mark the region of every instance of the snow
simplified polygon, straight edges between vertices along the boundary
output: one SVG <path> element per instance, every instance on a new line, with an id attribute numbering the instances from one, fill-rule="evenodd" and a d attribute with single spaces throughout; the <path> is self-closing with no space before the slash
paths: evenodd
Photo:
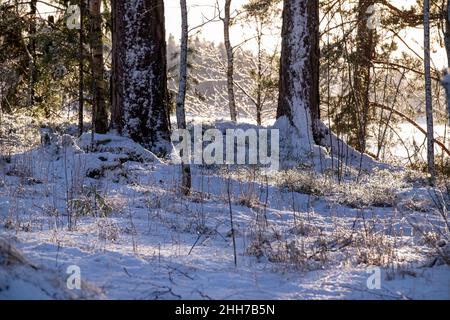
<path id="1" fill-rule="evenodd" d="M 122 137 L 116 134 L 95 134 L 94 137 L 95 149 L 99 152 L 110 152 L 118 154 L 124 154 L 133 159 L 138 161 L 153 162 L 161 162 L 159 158 L 151 152 L 143 147 L 139 144 L 131 141 L 127 138 Z M 87 150 L 91 147 L 92 139 L 92 135 L 89 133 L 84 133 L 79 139 L 78 144 L 82 149 Z"/>
<path id="2" fill-rule="evenodd" d="M 45 267 L 37 267 L 26 260 L 17 249 L 8 244 L 5 248 L 5 241 L 0 237 L 0 260 L 2 263 L 0 266 L 0 298 L 13 300 L 18 299 L 36 300 L 92 298 L 103 299 L 104 297 L 100 289 L 82 280 L 79 292 L 72 292 L 68 290 L 63 280 L 64 276 L 60 270 L 49 269 Z"/>
<path id="3" fill-rule="evenodd" d="M 378 179 L 369 179 L 361 190 L 371 190 L 370 181 L 375 180 L 382 194 L 387 180 L 389 189 L 397 197 L 396 207 L 350 207 L 337 199 L 346 197 L 345 188 L 338 194 L 315 195 L 292 191 L 279 182 L 282 173 L 269 174 L 267 186 L 264 177 L 250 168 L 228 172 L 224 169 L 193 166 L 193 193 L 187 197 L 179 197 L 180 167 L 160 160 L 128 139 L 111 134 L 95 136 L 97 150 L 89 153 L 90 133 L 78 139 L 59 139 L 59 153 L 53 153 L 53 148 L 41 147 L 12 156 L 10 163 L 5 164 L 0 191 L 0 236 L 18 249 L 24 257 L 38 267 L 40 271 L 21 265 L 4 266 L 0 263 L 0 299 L 29 299 L 80 297 L 119 299 L 423 299 L 450 299 L 450 268 L 440 262 L 429 267 L 431 250 L 417 234 L 412 234 L 409 219 L 423 225 L 441 226 L 432 208 L 428 189 L 417 181 L 407 182 L 400 173 L 379 173 Z M 367 286 L 369 264 L 358 261 L 367 248 L 355 246 L 341 247 L 340 239 L 344 239 L 357 219 L 362 224 L 361 216 L 375 225 L 385 238 L 381 244 L 396 251 L 393 263 L 381 266 L 381 290 L 370 290 Z M 76 191 L 78 186 L 95 186 L 111 211 L 105 217 L 96 212 L 76 217 L 72 230 L 67 229 L 67 188 L 81 199 L 84 191 Z M 82 292 L 65 288 L 67 268 L 72 265 L 80 266 L 82 279 L 90 289 Z M 234 264 L 226 189 L 229 180 L 232 197 L 232 209 L 235 221 L 238 265 Z M 300 255 L 303 247 L 310 256 L 325 246 L 328 250 L 316 258 L 303 260 Z M 92 178 L 86 175 L 91 168 L 102 168 L 103 174 Z M 258 255 L 258 240 L 261 234 L 264 238 L 262 255 Z M 30 168 L 25 165 L 30 157 L 35 160 Z M 267 218 L 267 229 L 262 224 L 262 216 Z M 149 157 L 133 157 L 129 154 L 145 155 Z M 408 209 L 410 203 L 416 204 L 416 208 Z M 285 176 L 297 179 L 295 175 L 289 173 Z M 66 140 L 65 148 L 60 140 Z M 387 246 L 394 241 L 395 247 Z M 229 124 L 221 123 L 223 129 Z"/>

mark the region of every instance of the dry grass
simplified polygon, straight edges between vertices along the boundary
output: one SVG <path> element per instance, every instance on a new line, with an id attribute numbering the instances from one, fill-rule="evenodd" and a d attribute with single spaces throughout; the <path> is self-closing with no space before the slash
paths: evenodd
<path id="1" fill-rule="evenodd" d="M 353 179 L 349 179 L 340 183 L 334 178 L 327 175 L 318 174 L 308 171 L 289 170 L 278 175 L 275 179 L 275 184 L 282 189 L 309 195 L 330 197 L 336 202 L 353 208 L 384 207 L 393 207 L 397 204 L 396 192 L 401 189 L 408 186 L 402 174 L 385 171 L 381 171 L 375 172 L 370 175 L 361 176 L 359 180 Z"/>

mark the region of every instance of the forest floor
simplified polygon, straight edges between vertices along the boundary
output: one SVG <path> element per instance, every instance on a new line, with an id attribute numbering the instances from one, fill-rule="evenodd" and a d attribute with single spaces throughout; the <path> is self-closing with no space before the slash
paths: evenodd
<path id="1" fill-rule="evenodd" d="M 0 206 L 0 238 L 16 248 L 28 263 L 7 263 L 0 253 L 0 299 L 28 298 L 37 299 L 49 298 L 170 299 L 450 299 L 449 234 L 442 215 L 449 196 L 444 189 L 428 187 L 422 175 L 408 171 L 379 171 L 365 174 L 356 180 L 351 174 L 340 182 L 326 174 L 297 170 L 266 174 L 255 168 L 245 167 L 233 170 L 221 167 L 193 167 L 193 190 L 189 196 L 180 196 L 179 185 L 180 167 L 154 159 L 147 151 L 132 142 L 112 135 L 96 135 L 97 145 L 96 151 L 88 153 L 90 133 L 78 139 L 71 136 L 54 137 L 48 146 L 41 145 L 8 157 L 1 163 Z M 65 286 L 71 266 L 79 267 L 83 284 L 81 290 L 70 290 Z M 230 209 L 234 220 L 237 267 L 234 262 L 233 237 L 230 218 Z"/>

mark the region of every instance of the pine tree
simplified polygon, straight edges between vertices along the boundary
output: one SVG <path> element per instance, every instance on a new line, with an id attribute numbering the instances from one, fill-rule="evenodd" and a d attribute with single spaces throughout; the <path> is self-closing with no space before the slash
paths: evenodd
<path id="1" fill-rule="evenodd" d="M 359 152 L 334 135 L 320 120 L 318 71 L 319 67 L 319 27 L 318 2 L 314 0 L 285 0 L 283 10 L 282 45 L 280 64 L 279 99 L 276 122 L 274 128 L 279 129 L 280 141 L 280 159 L 282 167 L 296 166 L 302 163 L 321 170 L 328 168 L 333 165 L 333 158 L 329 158 L 319 146 L 327 147 L 333 155 L 338 155 L 338 162 L 345 159 L 347 165 L 367 170 L 380 165 L 370 157 Z"/>
<path id="2" fill-rule="evenodd" d="M 320 117 L 319 94 L 319 43 L 318 2 L 313 0 L 298 0 L 290 1 L 284 0 L 283 17 L 281 63 L 280 67 L 279 100 L 277 114 L 277 119 L 286 116 L 289 120 L 299 131 L 301 135 L 310 139 L 310 143 L 320 142 L 318 123 Z"/>
<path id="3" fill-rule="evenodd" d="M 268 56 L 264 48 L 264 44 L 263 39 L 269 26 L 273 26 L 273 19 L 277 17 L 279 13 L 277 6 L 280 0 L 252 0 L 242 7 L 245 11 L 245 19 L 255 30 L 256 54 L 256 58 L 255 67 L 250 70 L 250 74 L 255 85 L 249 90 L 237 83 L 237 87 L 252 101 L 256 109 L 256 120 L 258 125 L 262 125 L 262 116 L 263 108 L 269 97 L 274 95 L 274 90 L 277 86 L 277 80 L 272 78 L 272 72 L 275 68 L 272 67 L 276 53 L 270 56 Z"/>
<path id="4" fill-rule="evenodd" d="M 169 121 L 167 109 L 168 102 L 164 8 L 163 0 L 112 0 L 113 34 L 113 69 L 112 92 L 112 124 L 113 128 L 160 155 L 167 155 L 170 151 L 170 138 Z"/>

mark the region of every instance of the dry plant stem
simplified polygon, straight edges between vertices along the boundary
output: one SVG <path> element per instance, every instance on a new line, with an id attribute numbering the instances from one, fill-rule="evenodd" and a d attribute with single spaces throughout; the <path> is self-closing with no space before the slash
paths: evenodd
<path id="1" fill-rule="evenodd" d="M 227 187 L 227 191 L 229 208 L 231 227 L 231 234 L 233 242 L 234 263 L 237 268 L 237 260 L 236 249 L 235 232 L 233 219 L 233 215 L 231 199 L 231 192 L 230 188 L 231 180 L 229 176 L 228 178 Z"/>

